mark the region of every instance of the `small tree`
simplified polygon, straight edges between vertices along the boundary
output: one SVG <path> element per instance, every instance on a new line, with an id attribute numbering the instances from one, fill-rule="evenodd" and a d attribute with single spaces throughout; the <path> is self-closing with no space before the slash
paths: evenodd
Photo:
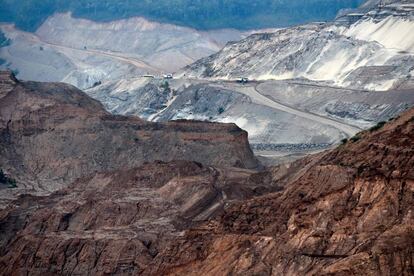
<path id="1" fill-rule="evenodd" d="M 170 92 L 170 88 L 169 83 L 170 82 L 166 81 L 161 84 L 161 88 L 163 88 L 164 92 Z"/>
<path id="2" fill-rule="evenodd" d="M 5 184 L 7 183 L 7 178 L 2 169 L 0 169 L 0 183 Z"/>
<path id="3" fill-rule="evenodd" d="M 13 69 L 12 72 L 13 75 L 16 76 L 19 74 L 19 70 L 17 69 Z"/>
<path id="4" fill-rule="evenodd" d="M 9 188 L 15 188 L 17 187 L 16 180 L 8 177 L 5 175 L 2 169 L 0 169 L 0 182 L 1 184 L 5 184 L 8 185 Z"/>
<path id="5" fill-rule="evenodd" d="M 11 45 L 11 40 L 7 38 L 1 30 L 0 31 L 0 48 L 2 47 L 6 47 L 10 45 Z"/>
<path id="6" fill-rule="evenodd" d="M 360 140 L 362 138 L 358 135 L 353 136 L 350 140 L 350 141 L 354 143 Z"/>
<path id="7" fill-rule="evenodd" d="M 386 123 L 387 122 L 382 121 L 380 122 L 376 125 L 370 128 L 369 131 L 372 132 L 376 131 L 382 128 Z"/>
<path id="8" fill-rule="evenodd" d="M 16 188 L 17 187 L 16 180 L 12 179 L 9 179 L 8 186 L 10 188 Z"/>

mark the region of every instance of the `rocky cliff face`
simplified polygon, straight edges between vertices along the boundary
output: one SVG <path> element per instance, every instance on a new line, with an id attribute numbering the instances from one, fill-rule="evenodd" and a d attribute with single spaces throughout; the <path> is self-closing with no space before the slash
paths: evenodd
<path id="1" fill-rule="evenodd" d="M 271 168 L 259 173 L 243 169 L 211 167 L 188 161 L 154 162 L 131 168 L 123 168 L 109 172 L 93 173 L 79 179 L 69 186 L 48 196 L 22 196 L 0 214 L 0 270 L 4 274 L 104 274 L 122 275 L 129 274 L 158 275 L 332 275 L 409 275 L 413 272 L 414 235 L 414 195 L 414 108 L 389 123 L 361 133 L 337 149 L 306 158 L 290 165 Z M 99 105 L 89 105 L 99 118 Z M 79 130 L 72 135 L 77 136 L 86 130 Z"/>
<path id="2" fill-rule="evenodd" d="M 19 82 L 8 73 L 0 73 L 0 141 L 1 147 L 0 166 L 15 176 L 19 180 L 24 191 L 30 190 L 50 192 L 94 171 L 105 171 L 120 168 L 132 168 L 149 161 L 191 160 L 209 165 L 254 168 L 257 163 L 249 146 L 246 133 L 234 125 L 186 121 L 178 121 L 167 123 L 149 123 L 135 117 L 114 116 L 105 111 L 100 103 L 90 98 L 81 91 L 69 85 L 52 83 Z"/>
<path id="3" fill-rule="evenodd" d="M 158 162 L 144 165 L 138 168 L 98 174 L 80 179 L 66 189 L 45 197 L 22 196 L 14 203 L 17 208 L 10 208 L 0 213 L 0 228 L 2 232 L 0 244 L 0 275 L 29 273 L 33 275 L 48 274 L 141 274 L 164 248 L 166 244 L 179 238 L 188 227 L 195 227 L 205 220 L 221 212 L 225 205 L 234 200 L 246 199 L 253 196 L 280 189 L 277 185 L 273 187 L 262 180 L 269 176 L 242 169 L 218 169 L 187 161 L 176 161 L 168 163 Z M 26 207 L 32 210 L 25 214 Z"/>
<path id="4" fill-rule="evenodd" d="M 414 110 L 412 109 L 382 128 L 361 133 L 349 142 L 335 150 L 313 157 L 314 162 L 291 174 L 291 179 L 283 191 L 236 204 L 228 208 L 220 218 L 206 225 L 200 230 L 189 231 L 178 247 L 173 246 L 164 252 L 164 259 L 160 256 L 154 260 L 164 273 L 175 275 L 221 274 L 270 275 L 411 275 L 413 271 L 414 241 L 413 193 L 414 189 Z M 189 256 L 182 251 L 176 248 L 184 248 L 193 253 Z M 165 263 L 169 256 L 173 261 Z"/>

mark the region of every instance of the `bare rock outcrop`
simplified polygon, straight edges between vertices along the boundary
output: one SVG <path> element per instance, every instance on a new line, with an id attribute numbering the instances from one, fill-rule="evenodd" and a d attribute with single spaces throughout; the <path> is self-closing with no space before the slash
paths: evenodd
<path id="1" fill-rule="evenodd" d="M 332 151 L 316 156 L 314 162 L 308 163 L 308 167 L 290 174 L 291 180 L 282 191 L 235 204 L 227 209 L 220 218 L 205 225 L 202 231 L 198 230 L 189 231 L 178 246 L 169 248 L 155 259 L 156 265 L 148 268 L 151 273 L 158 273 L 178 275 L 412 275 L 414 266 L 414 108 L 380 129 L 376 128 L 359 134 L 346 144 Z M 185 257 L 185 252 L 175 248 L 189 248 L 194 251 L 191 258 Z"/>
<path id="2" fill-rule="evenodd" d="M 107 167 L 101 172 L 90 171 L 65 188 L 45 196 L 22 195 L 0 213 L 0 275 L 108 275 L 410 275 L 414 272 L 414 108 L 390 122 L 360 133 L 336 149 L 305 158 L 288 165 L 282 165 L 258 172 L 242 168 L 203 165 L 194 161 L 144 162 L 135 167 Z M 117 129 L 102 133 L 115 136 L 128 130 L 125 124 L 132 128 L 142 125 L 156 127 L 160 138 L 170 128 L 180 131 L 180 135 L 192 141 L 189 148 L 196 143 L 203 144 L 202 150 L 212 149 L 212 141 L 218 141 L 217 148 L 228 134 L 222 130 L 205 135 L 195 129 L 204 123 L 175 122 L 170 124 L 149 124 L 133 118 L 111 116 L 101 109 L 100 104 L 67 87 L 74 94 L 64 93 L 65 98 L 41 88 L 45 95 L 26 91 L 33 83 L 17 84 L 5 97 L 15 96 L 24 100 L 13 107 L 13 121 L 5 129 L 20 129 L 22 134 L 39 135 L 40 129 L 33 126 L 42 126 L 42 133 L 47 133 L 49 124 L 55 122 L 55 128 L 64 133 L 72 125 L 71 142 L 86 138 L 102 129 Z M 72 109 L 73 118 L 59 117 L 53 100 L 59 98 L 59 110 Z M 6 147 L 8 156 L 19 156 L 19 147 Z M 57 159 L 65 148 L 62 144 L 62 149 L 51 152 L 49 157 Z M 123 151 L 110 153 L 118 163 Z M 66 160 L 69 165 L 75 163 L 76 153 Z M 165 150 L 174 144 L 166 143 L 160 149 Z M 29 96 L 43 98 L 43 103 Z M 77 118 L 84 115 L 83 125 Z M 229 127 L 215 124 L 211 127 Z M 205 152 L 192 153 L 204 156 Z M 70 101 L 79 103 L 79 108 Z M 25 108 L 34 108 L 26 113 Z"/>
<path id="3" fill-rule="evenodd" d="M 258 181 L 269 175 L 244 169 L 232 168 L 224 170 L 187 161 L 174 161 L 169 163 L 159 162 L 149 163 L 137 168 L 101 173 L 80 179 L 65 189 L 44 197 L 22 196 L 7 209 L 0 211 L 0 275 L 14 275 L 29 274 L 34 275 L 57 274 L 67 275 L 72 274 L 141 274 L 166 247 L 182 237 L 185 229 L 196 227 L 205 221 L 221 213 L 228 203 L 237 200 L 243 200 L 269 192 L 280 190 L 281 187 L 271 185 L 267 182 Z"/>
<path id="4" fill-rule="evenodd" d="M 0 77 L 0 167 L 16 177 L 19 185 L 24 191 L 47 192 L 56 190 L 72 182 L 76 179 L 96 172 L 137 167 L 148 161 L 157 161 L 188 160 L 216 166 L 232 166 L 244 168 L 256 168 L 258 164 L 248 144 L 247 133 L 233 124 L 224 124 L 189 121 L 177 121 L 165 123 L 150 123 L 135 117 L 114 116 L 108 113 L 98 101 L 92 99 L 81 91 L 70 85 L 58 83 L 19 82 L 9 72 L 1 72 Z"/>

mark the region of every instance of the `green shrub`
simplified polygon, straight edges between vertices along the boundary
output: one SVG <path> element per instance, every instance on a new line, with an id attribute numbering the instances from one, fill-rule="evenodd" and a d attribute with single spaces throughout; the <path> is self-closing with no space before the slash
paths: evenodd
<path id="1" fill-rule="evenodd" d="M 162 89 L 163 87 L 164 92 L 170 92 L 170 86 L 168 81 L 164 81 L 160 86 Z"/>
<path id="2" fill-rule="evenodd" d="M 102 84 L 102 82 L 101 81 L 97 81 L 95 82 L 94 83 L 92 87 L 93 87 L 93 88 L 98 86 Z"/>
<path id="3" fill-rule="evenodd" d="M 382 121 L 380 122 L 376 125 L 370 128 L 369 131 L 372 132 L 376 131 L 382 128 L 386 123 L 387 122 Z"/>
<path id="4" fill-rule="evenodd" d="M 350 137 L 350 141 L 354 143 L 360 140 L 362 138 L 358 135 L 353 136 L 351 139 Z"/>
<path id="5" fill-rule="evenodd" d="M 10 39 L 7 38 L 1 30 L 0 33 L 0 48 L 2 47 L 6 47 L 10 45 L 11 43 Z"/>
<path id="6" fill-rule="evenodd" d="M 16 76 L 20 73 L 18 69 L 13 69 L 12 72 L 13 75 Z"/>
<path id="7" fill-rule="evenodd" d="M 341 142 L 342 145 L 346 144 L 348 141 L 348 139 L 346 138 L 344 139 L 342 139 Z"/>
<path id="8" fill-rule="evenodd" d="M 218 108 L 218 113 L 221 114 L 225 111 L 223 107 L 219 107 L 221 108 Z"/>
<path id="9" fill-rule="evenodd" d="M 0 169 L 0 183 L 5 184 L 6 184 L 7 178 L 2 169 Z"/>
<path id="10" fill-rule="evenodd" d="M 12 179 L 9 179 L 8 187 L 11 188 L 17 188 L 16 180 Z"/>
<path id="11" fill-rule="evenodd" d="M 9 188 L 15 188 L 17 187 L 16 180 L 8 177 L 5 175 L 2 169 L 0 169 L 0 184 L 3 184 L 8 185 Z"/>

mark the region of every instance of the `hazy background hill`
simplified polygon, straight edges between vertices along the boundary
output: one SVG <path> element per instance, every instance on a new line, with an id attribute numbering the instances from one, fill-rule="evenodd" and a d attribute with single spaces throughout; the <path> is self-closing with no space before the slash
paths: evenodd
<path id="1" fill-rule="evenodd" d="M 143 16 L 156 21 L 172 23 L 202 29 L 230 28 L 243 29 L 251 29 L 267 27 L 278 27 L 314 21 L 321 21 L 333 19 L 339 10 L 345 8 L 356 8 L 363 0 L 263 0 L 259 1 L 241 0 L 148 0 L 144 1 L 124 0 L 46 0 L 42 1 L 30 0 L 0 0 L 0 21 L 16 23 L 17 27 L 27 31 L 35 31 L 47 17 L 56 12 L 72 12 L 74 16 L 99 21 L 108 21 L 135 16 Z"/>

